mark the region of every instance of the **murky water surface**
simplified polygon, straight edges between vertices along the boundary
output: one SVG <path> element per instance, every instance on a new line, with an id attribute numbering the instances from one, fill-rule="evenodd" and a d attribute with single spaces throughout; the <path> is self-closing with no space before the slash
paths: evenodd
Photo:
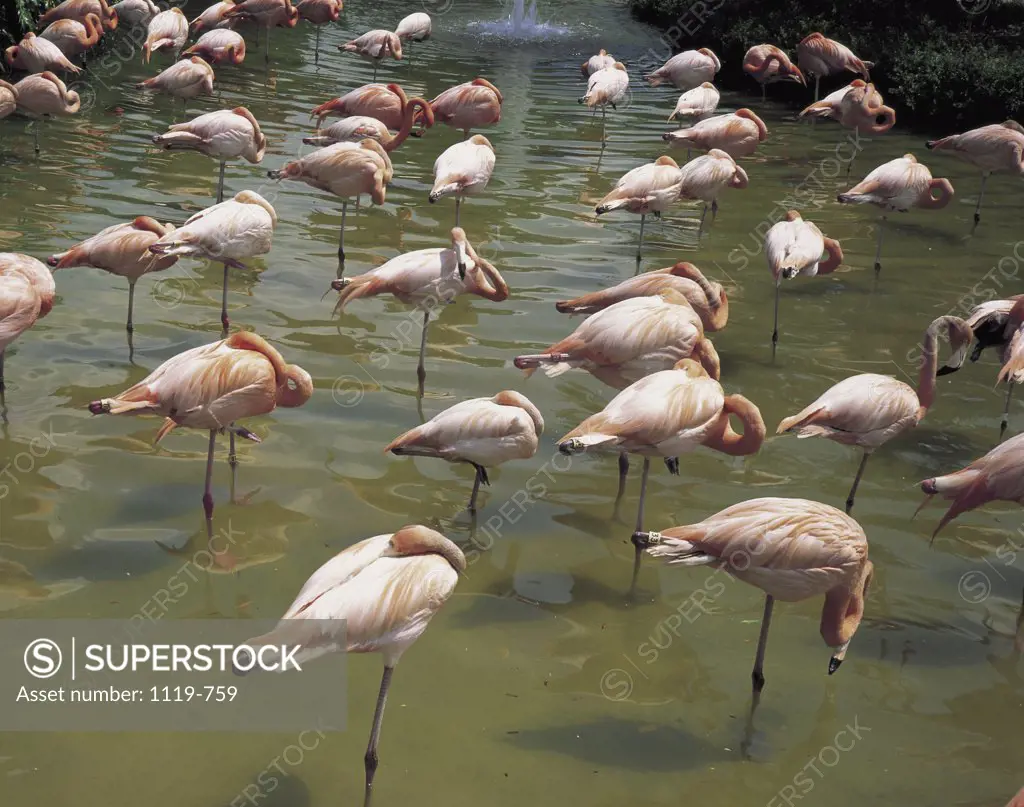
<path id="1" fill-rule="evenodd" d="M 993 355 L 940 382 L 937 403 L 920 428 L 880 450 L 869 464 L 855 512 L 869 536 L 876 572 L 865 619 L 840 674 L 828 679 L 817 601 L 776 607 L 766 669 L 768 683 L 746 755 L 741 750 L 762 597 L 748 586 L 733 582 L 693 621 L 675 614 L 707 574 L 645 565 L 640 603 L 627 605 L 631 526 L 611 521 L 615 459 L 557 457 L 553 441 L 608 400 L 611 392 L 583 373 L 523 381 L 509 359 L 555 342 L 576 324 L 556 314 L 552 303 L 631 276 L 639 221 L 623 213 L 596 222 L 592 206 L 624 172 L 659 155 L 675 93 L 634 83 L 630 104 L 609 116 L 609 146 L 582 106 L 578 65 L 601 45 L 634 64 L 656 40 L 615 4 L 541 1 L 537 18 L 572 30 L 563 39 L 513 43 L 466 30 L 502 16 L 497 4 L 463 0 L 435 19 L 435 36 L 381 74 L 426 97 L 480 74 L 499 84 L 505 96 L 504 121 L 488 133 L 499 158 L 488 193 L 465 204 L 462 221 L 476 247 L 500 268 L 513 290 L 506 304 L 461 297 L 431 326 L 425 416 L 463 399 L 517 387 L 540 406 L 549 427 L 537 457 L 492 471 L 473 562 L 456 595 L 397 671 L 381 746 L 377 804 L 778 805 L 794 792 L 820 804 L 1002 805 L 1019 786 L 1023 681 L 1014 639 L 1024 568 L 1017 508 L 1000 504 L 963 517 L 929 549 L 938 506 L 913 519 L 919 479 L 962 466 L 994 445 L 1002 403 Z M 321 64 L 314 65 L 312 27 L 273 31 L 270 73 L 252 39 L 246 65 L 218 70 L 219 99 L 196 103 L 190 113 L 245 103 L 261 122 L 271 143 L 262 166 L 229 165 L 228 189 L 255 188 L 272 200 L 281 219 L 271 253 L 231 279 L 232 321 L 261 333 L 312 374 L 318 391 L 306 406 L 252 422 L 265 442 L 242 445 L 238 504 L 230 505 L 224 447 L 215 473 L 216 525 L 236 536 L 237 572 L 201 575 L 165 617 L 277 617 L 314 567 L 357 539 L 415 522 L 434 524 L 470 548 L 464 505 L 472 479 L 465 468 L 381 455 L 390 438 L 419 422 L 415 397 L 419 318 L 390 300 L 362 301 L 336 320 L 322 294 L 334 276 L 339 202 L 302 185 L 271 183 L 264 173 L 303 152 L 310 107 L 370 80 L 371 66 L 336 52 L 335 44 L 419 8 L 414 2 L 381 9 L 354 1 L 339 24 L 323 32 Z M 961 302 L 1022 291 L 1019 186 L 1002 176 L 989 183 L 983 225 L 968 237 L 980 177 L 967 165 L 925 153 L 922 136 L 899 131 L 858 143 L 833 124 L 797 125 L 792 109 L 761 100 L 755 86 L 749 95 L 723 94 L 723 111 L 750 104 L 766 121 L 772 137 L 745 163 L 751 186 L 724 194 L 717 220 L 698 245 L 696 208 L 682 206 L 648 230 L 645 270 L 691 259 L 727 287 L 732 307 L 728 328 L 715 336 L 727 388 L 759 404 L 769 429 L 847 374 L 871 371 L 916 378 L 910 353 L 929 322 Z M 125 341 L 126 283 L 92 269 L 61 270 L 54 312 L 19 340 L 7 359 L 9 419 L 0 447 L 7 469 L 0 509 L 0 605 L 6 617 L 126 617 L 137 612 L 205 542 L 200 498 L 206 436 L 177 432 L 154 449 L 155 420 L 92 418 L 86 402 L 122 389 L 175 353 L 217 339 L 221 267 L 191 262 L 139 282 L 133 365 Z M 152 72 L 139 58 L 86 73 L 88 112 L 44 126 L 40 161 L 22 120 L 0 123 L 0 248 L 45 257 L 113 223 L 144 213 L 177 223 L 212 202 L 216 164 L 199 155 L 158 153 L 148 138 L 182 115 L 179 104 L 132 87 Z M 287 735 L 23 734 L 0 737 L 0 788 L 8 805 L 216 807 L 230 804 L 295 738 Z M 750 496 L 804 496 L 841 506 L 859 458 L 853 451 L 826 441 L 775 438 L 745 461 L 702 452 L 683 458 L 678 478 L 654 466 L 647 521 L 653 529 L 693 521 Z M 383 208 L 362 208 L 348 237 L 350 275 L 407 250 L 443 245 L 455 214 L 451 203 L 427 205 L 434 158 L 461 135 L 440 126 L 394 153 L 395 179 Z M 380 671 L 377 657 L 353 657 L 349 664 L 349 729 L 310 750 L 261 804 L 300 807 L 359 803 L 365 743 Z M 871 268 L 878 215 L 833 202 L 846 177 L 837 161 L 858 149 L 854 175 L 911 150 L 958 188 L 952 207 L 893 216 L 877 283 Z M 847 264 L 836 274 L 785 286 L 779 358 L 770 361 L 772 281 L 758 246 L 770 215 L 780 216 L 796 193 L 806 216 L 844 244 Z M 531 478 L 547 488 L 541 500 L 506 504 Z M 1018 405 L 1010 429 L 1024 424 Z"/>

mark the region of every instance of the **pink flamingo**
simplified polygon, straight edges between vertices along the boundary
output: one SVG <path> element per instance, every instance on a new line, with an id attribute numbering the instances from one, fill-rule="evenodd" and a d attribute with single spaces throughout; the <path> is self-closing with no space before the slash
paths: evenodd
<path id="1" fill-rule="evenodd" d="M 295 6 L 300 18 L 309 22 L 315 26 L 316 36 L 314 49 L 315 63 L 318 63 L 321 26 L 337 21 L 343 9 L 343 0 L 301 0 Z"/>
<path id="2" fill-rule="evenodd" d="M 55 286 L 52 274 L 41 262 L 30 256 L 18 253 L 0 253 L 0 406 L 5 407 L 4 394 L 5 390 L 4 371 L 5 351 L 18 337 L 51 311 L 55 295 Z"/>
<path id="3" fill-rule="evenodd" d="M 81 72 L 80 68 L 70 62 L 58 46 L 47 38 L 28 32 L 19 43 L 6 49 L 5 54 L 5 60 L 11 68 L 33 73 L 62 70 L 77 74 Z"/>
<path id="4" fill-rule="evenodd" d="M 246 53 L 245 41 L 241 35 L 231 29 L 214 29 L 201 35 L 194 45 L 183 51 L 183 55 L 188 56 L 196 55 L 213 65 L 224 63 L 238 65 L 244 61 Z"/>
<path id="5" fill-rule="evenodd" d="M 503 97 L 498 88 L 484 78 L 477 78 L 469 82 L 449 88 L 432 100 L 431 105 L 436 120 L 453 128 L 464 130 L 464 139 L 468 138 L 471 129 L 491 126 L 500 122 Z"/>
<path id="6" fill-rule="evenodd" d="M 397 130 L 402 126 L 406 107 L 409 102 L 404 90 L 398 84 L 368 84 L 355 89 L 340 97 L 315 107 L 310 114 L 321 122 L 327 116 L 334 115 L 339 117 L 366 116 L 374 118 L 382 122 L 388 129 Z M 425 116 L 416 115 L 416 121 Z"/>
<path id="7" fill-rule="evenodd" d="M 799 67 L 793 64 L 786 52 L 776 46 L 769 44 L 762 44 L 751 47 L 744 56 L 743 71 L 749 75 L 762 86 L 762 98 L 766 99 L 766 88 L 767 84 L 785 81 L 793 81 L 806 86 L 806 79 Z"/>
<path id="8" fill-rule="evenodd" d="M 398 35 L 390 31 L 380 29 L 370 31 L 357 38 L 338 46 L 339 50 L 354 53 L 373 62 L 373 81 L 376 81 L 377 72 L 380 62 L 389 55 L 398 60 L 403 59 L 402 45 Z"/>
<path id="9" fill-rule="evenodd" d="M 702 48 L 698 50 L 688 50 L 671 57 L 664 65 L 645 77 L 651 86 L 658 86 L 669 81 L 682 91 L 689 90 L 705 82 L 713 82 L 715 76 L 722 66 L 717 56 L 709 48 Z"/>
<path id="10" fill-rule="evenodd" d="M 768 138 L 768 130 L 763 121 L 751 110 L 744 108 L 734 113 L 717 116 L 699 121 L 691 127 L 663 134 L 663 140 L 674 146 L 687 147 L 688 156 L 691 149 L 702 151 L 720 150 L 734 158 L 751 155 L 755 152 L 759 144 Z"/>
<path id="11" fill-rule="evenodd" d="M 341 142 L 357 142 L 367 138 L 375 140 L 389 153 L 401 146 L 410 135 L 421 136 L 423 132 L 434 124 L 433 112 L 428 102 L 422 98 L 412 98 L 406 103 L 402 117 L 402 123 L 397 133 L 393 135 L 382 121 L 370 116 L 360 115 L 343 118 L 312 136 L 303 138 L 303 142 L 308 145 L 323 146 Z M 413 124 L 416 119 L 420 120 L 423 128 L 413 133 Z"/>
<path id="12" fill-rule="evenodd" d="M 846 46 L 834 40 L 827 38 L 819 32 L 814 32 L 801 41 L 797 48 L 797 61 L 803 72 L 813 74 L 815 78 L 815 102 L 819 97 L 821 77 L 845 71 L 860 74 L 865 81 L 870 81 L 869 69 L 874 66 L 872 62 L 862 61 Z"/>
<path id="13" fill-rule="evenodd" d="M 173 7 L 154 16 L 148 23 L 147 34 L 143 49 L 145 63 L 149 62 L 153 53 L 163 50 L 173 51 L 176 61 L 188 38 L 189 24 L 183 12 L 178 7 Z"/>

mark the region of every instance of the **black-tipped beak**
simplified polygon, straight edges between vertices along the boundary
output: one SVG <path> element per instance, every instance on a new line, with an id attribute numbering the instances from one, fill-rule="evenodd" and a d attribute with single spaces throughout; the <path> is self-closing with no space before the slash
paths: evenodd
<path id="1" fill-rule="evenodd" d="M 643 550 L 660 542 L 661 534 L 656 532 L 645 532 L 637 531 L 632 534 L 631 541 L 638 550 Z"/>
<path id="2" fill-rule="evenodd" d="M 103 400 L 98 401 L 94 401 L 89 404 L 89 410 L 92 414 L 97 415 L 109 413 L 110 409 L 110 404 Z"/>
<path id="3" fill-rule="evenodd" d="M 838 670 L 842 663 L 842 659 L 839 659 L 833 656 L 830 660 L 828 668 L 828 674 L 831 676 Z"/>
<path id="4" fill-rule="evenodd" d="M 671 137 L 672 136 L 668 133 L 664 133 L 662 136 L 663 141 L 668 142 L 670 141 Z"/>

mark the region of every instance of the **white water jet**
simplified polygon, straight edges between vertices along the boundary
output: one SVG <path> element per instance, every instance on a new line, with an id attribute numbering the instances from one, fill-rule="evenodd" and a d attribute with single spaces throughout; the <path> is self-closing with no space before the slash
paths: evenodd
<path id="1" fill-rule="evenodd" d="M 531 0 L 528 8 L 525 0 L 513 0 L 511 12 L 507 18 L 494 22 L 487 22 L 475 23 L 474 27 L 487 34 L 505 36 L 519 39 L 542 38 L 564 35 L 569 32 L 568 28 L 552 24 L 548 22 L 537 22 L 536 0 Z"/>

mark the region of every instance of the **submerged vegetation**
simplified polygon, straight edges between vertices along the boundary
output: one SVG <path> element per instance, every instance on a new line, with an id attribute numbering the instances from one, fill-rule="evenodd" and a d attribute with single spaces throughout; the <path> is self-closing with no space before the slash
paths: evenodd
<path id="1" fill-rule="evenodd" d="M 834 0 L 791 0 L 775 3 L 746 0 L 629 0 L 633 15 L 662 29 L 665 46 L 675 52 L 693 47 L 712 47 L 723 63 L 716 83 L 729 88 L 757 87 L 741 71 L 743 55 L 750 46 L 762 43 L 778 44 L 795 59 L 795 46 L 808 34 L 816 30 L 849 46 L 860 57 L 875 63 L 870 76 L 890 105 L 896 107 L 901 119 L 949 131 L 1024 115 L 1024 53 L 1020 46 L 1024 32 L 1024 3 L 1014 0 L 862 0 L 856 3 L 841 3 Z M 807 92 L 797 85 L 772 86 L 771 95 L 805 101 Z M 822 88 L 833 89 L 852 79 L 853 75 L 830 77 Z"/>

